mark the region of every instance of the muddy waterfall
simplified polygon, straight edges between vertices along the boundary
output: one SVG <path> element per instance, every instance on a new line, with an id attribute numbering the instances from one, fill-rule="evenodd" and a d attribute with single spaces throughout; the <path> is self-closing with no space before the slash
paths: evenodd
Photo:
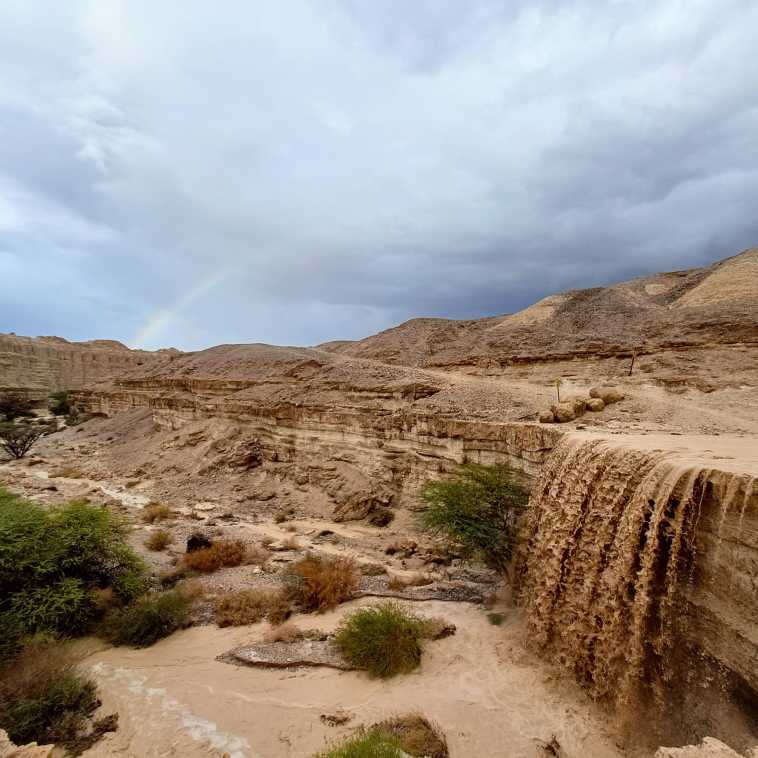
<path id="1" fill-rule="evenodd" d="M 681 630 L 676 624 L 686 618 L 686 604 L 697 575 L 700 523 L 706 491 L 712 499 L 712 471 L 678 461 L 659 451 L 636 451 L 607 441 L 565 439 L 555 448 L 534 486 L 522 570 L 521 600 L 526 609 L 531 640 L 544 654 L 569 668 L 592 695 L 618 704 L 651 697 L 663 705 L 666 681 L 674 678 Z M 709 542 L 710 560 L 717 560 L 726 516 L 731 511 L 741 523 L 754 483 L 737 476 L 721 482 L 719 513 L 708 516 L 714 521 L 715 538 Z"/>

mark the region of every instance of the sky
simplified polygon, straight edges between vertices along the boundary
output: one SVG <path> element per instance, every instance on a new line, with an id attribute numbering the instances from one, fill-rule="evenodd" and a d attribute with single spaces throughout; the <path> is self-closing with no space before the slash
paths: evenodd
<path id="1" fill-rule="evenodd" d="M 704 265 L 758 244 L 758 2 L 751 0 L 248 0 L 65 0 L 0 0 L 0 333 L 118 339 L 133 347 L 196 349 L 222 343 L 251 342 L 302 345 L 365 336 L 419 315 L 469 318 L 513 312 L 554 291 L 607 284 L 647 273 Z"/>

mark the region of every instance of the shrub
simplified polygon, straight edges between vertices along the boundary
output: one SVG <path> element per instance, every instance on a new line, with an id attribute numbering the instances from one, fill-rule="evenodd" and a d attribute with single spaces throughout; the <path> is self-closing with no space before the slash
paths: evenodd
<path id="1" fill-rule="evenodd" d="M 362 729 L 355 735 L 339 746 L 315 755 L 314 758 L 402 758 L 404 752 L 400 743 L 397 739 L 377 729 L 366 730 Z"/>
<path id="2" fill-rule="evenodd" d="M 141 512 L 141 517 L 144 522 L 152 524 L 158 522 L 172 518 L 175 515 L 171 508 L 167 505 L 162 503 L 152 502 L 145 506 Z"/>
<path id="3" fill-rule="evenodd" d="M 9 422 L 0 424 L 0 446 L 11 458 L 19 460 L 23 458 L 40 438 L 51 430 L 47 425 L 33 425 L 29 423 L 13 423 Z"/>
<path id="4" fill-rule="evenodd" d="M 143 564 L 124 542 L 124 526 L 106 509 L 76 502 L 55 508 L 44 508 L 0 489 L 0 614 L 5 624 L 23 634 L 42 632 L 73 635 L 86 632 L 98 613 L 97 591 L 110 588 L 120 601 L 128 601 L 142 592 L 144 585 Z"/>
<path id="5" fill-rule="evenodd" d="M 294 623 L 287 622 L 272 626 L 264 635 L 264 641 L 269 642 L 284 642 L 291 643 L 305 638 L 306 636 Z"/>
<path id="6" fill-rule="evenodd" d="M 13 742 L 23 744 L 35 741 L 41 744 L 57 743 L 79 753 L 75 748 L 85 723 L 99 705 L 94 683 L 76 672 L 73 659 L 61 645 L 44 639 L 34 639 L 22 651 L 0 671 L 0 727 L 4 728 Z"/>
<path id="7" fill-rule="evenodd" d="M 385 678 L 415 669 L 420 663 L 422 652 L 422 641 L 427 635 L 427 622 L 394 602 L 386 602 L 378 605 L 360 609 L 349 615 L 342 622 L 335 636 L 335 643 L 347 660 L 358 668 L 366 670 L 374 676 Z"/>
<path id="8" fill-rule="evenodd" d="M 356 563 L 349 557 L 324 557 L 316 555 L 309 555 L 291 565 L 285 575 L 291 598 L 306 611 L 324 611 L 335 607 L 340 603 L 352 598 L 358 586 L 359 574 Z"/>
<path id="9" fill-rule="evenodd" d="M 64 391 L 59 391 L 49 395 L 48 400 L 48 408 L 53 415 L 58 416 L 65 416 L 70 414 L 72 410 L 72 407 L 68 392 Z"/>
<path id="10" fill-rule="evenodd" d="M 150 550 L 155 551 L 163 551 L 173 540 L 173 539 L 170 533 L 163 529 L 159 529 L 151 533 L 145 543 L 146 547 Z"/>
<path id="11" fill-rule="evenodd" d="M 183 560 L 184 566 L 188 569 L 205 573 L 211 573 L 223 567 L 231 567 L 241 565 L 246 558 L 247 550 L 245 545 L 242 541 L 218 540 L 212 543 L 210 547 L 192 551 L 185 554 Z"/>
<path id="12" fill-rule="evenodd" d="M 375 725 L 368 729 L 362 727 L 356 734 L 341 745 L 319 754 L 314 758 L 399 758 L 405 755 L 428 758 L 448 758 L 449 754 L 445 736 L 423 716 L 416 714 L 394 717 Z"/>
<path id="13" fill-rule="evenodd" d="M 392 717 L 372 727 L 396 739 L 400 744 L 404 752 L 412 756 L 422 756 L 426 758 L 448 758 L 449 753 L 445 736 L 440 729 L 432 724 L 424 717 L 419 714 L 408 714 L 410 715 Z"/>
<path id="14" fill-rule="evenodd" d="M 216 623 L 219 627 L 247 625 L 257 623 L 266 617 L 272 625 L 281 624 L 290 614 L 290 608 L 289 603 L 283 591 L 277 590 L 254 589 L 225 594 L 217 600 L 215 612 Z"/>
<path id="15" fill-rule="evenodd" d="M 487 466 L 467 464 L 461 467 L 456 477 L 447 481 L 429 481 L 421 489 L 421 499 L 427 504 L 420 517 L 425 528 L 444 535 L 469 554 L 479 555 L 490 567 L 505 571 L 510 565 L 517 540 L 520 517 L 527 504 L 528 494 L 517 482 L 515 472 L 506 465 Z"/>
<path id="16" fill-rule="evenodd" d="M 190 607 L 190 601 L 179 591 L 169 591 L 163 593 L 146 595 L 124 608 L 114 610 L 107 615 L 101 627 L 101 633 L 108 641 L 117 646 L 124 645 L 135 647 L 146 647 L 178 630 L 187 626 Z"/>
<path id="17" fill-rule="evenodd" d="M 505 615 L 502 613 L 492 612 L 494 613 L 488 613 L 487 616 L 489 623 L 495 626 L 501 626 L 505 619 Z"/>
<path id="18" fill-rule="evenodd" d="M 0 414 L 9 422 L 13 421 L 17 418 L 26 417 L 31 417 L 35 415 L 33 411 L 34 402 L 18 392 L 5 392 L 0 397 Z"/>

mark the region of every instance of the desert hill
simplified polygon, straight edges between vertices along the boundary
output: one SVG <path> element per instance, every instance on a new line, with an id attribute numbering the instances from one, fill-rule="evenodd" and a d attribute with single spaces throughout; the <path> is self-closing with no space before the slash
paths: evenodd
<path id="1" fill-rule="evenodd" d="M 486 368 L 538 361 L 560 360 L 568 356 L 605 357 L 655 352 L 663 349 L 758 341 L 758 247 L 703 268 L 657 274 L 601 288 L 581 289 L 550 296 L 515 314 L 476 320 L 415 319 L 365 339 L 333 348 L 340 353 L 411 366 Z"/>

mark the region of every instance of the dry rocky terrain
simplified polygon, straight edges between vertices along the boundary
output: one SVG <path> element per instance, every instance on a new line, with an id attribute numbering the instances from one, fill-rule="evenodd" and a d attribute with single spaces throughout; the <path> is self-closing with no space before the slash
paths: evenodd
<path id="1" fill-rule="evenodd" d="M 758 368 L 758 249 L 701 269 L 656 275 L 608 287 L 554 295 L 517 314 L 472 321 L 418 319 L 361 341 L 331 343 L 308 349 L 229 344 L 194 353 L 130 351 L 122 345 L 0 335 L 0 385 L 37 395 L 66 388 L 89 420 L 41 439 L 27 460 L 0 464 L 0 482 L 45 504 L 82 497 L 120 511 L 134 526 L 129 539 L 159 577 L 181 560 L 191 534 L 240 540 L 266 558 L 199 577 L 196 625 L 141 651 L 85 642 L 86 663 L 98 681 L 106 709 L 120 712 L 120 728 L 88 751 L 87 755 L 307 757 L 355 726 L 415 709 L 441 725 L 453 756 L 652 756 L 658 745 L 717 737 L 732 747 L 705 744 L 701 755 L 747 754 L 758 741 Z M 350 556 L 362 573 L 354 599 L 322 615 L 296 614 L 294 624 L 329 634 L 347 611 L 385 596 L 454 625 L 456 633 L 428 644 L 421 669 L 385 683 L 333 665 L 323 638 L 295 647 L 266 647 L 267 622 L 220 630 L 212 622 L 212 600 L 223 592 L 279 586 L 282 570 L 307 553 Z M 418 488 L 426 479 L 444 477 L 464 462 L 511 462 L 532 492 L 527 576 L 518 606 L 507 581 L 495 572 L 463 560 L 418 526 Z M 680 720 L 641 729 L 628 703 L 612 709 L 607 684 L 632 675 L 616 658 L 618 649 L 639 650 L 639 667 L 656 667 L 669 645 L 687 660 L 676 672 Z M 664 606 L 648 607 L 639 598 L 667 595 L 680 541 L 693 540 L 685 602 L 677 624 L 648 644 L 639 637 L 651 615 L 666 621 Z M 619 536 L 636 515 L 661 533 L 666 552 Z M 141 517 L 146 506 L 157 501 L 169 507 L 168 519 L 149 524 Z M 159 528 L 171 534 L 167 549 L 153 552 L 144 545 Z M 621 630 L 619 618 L 639 620 Z"/>

